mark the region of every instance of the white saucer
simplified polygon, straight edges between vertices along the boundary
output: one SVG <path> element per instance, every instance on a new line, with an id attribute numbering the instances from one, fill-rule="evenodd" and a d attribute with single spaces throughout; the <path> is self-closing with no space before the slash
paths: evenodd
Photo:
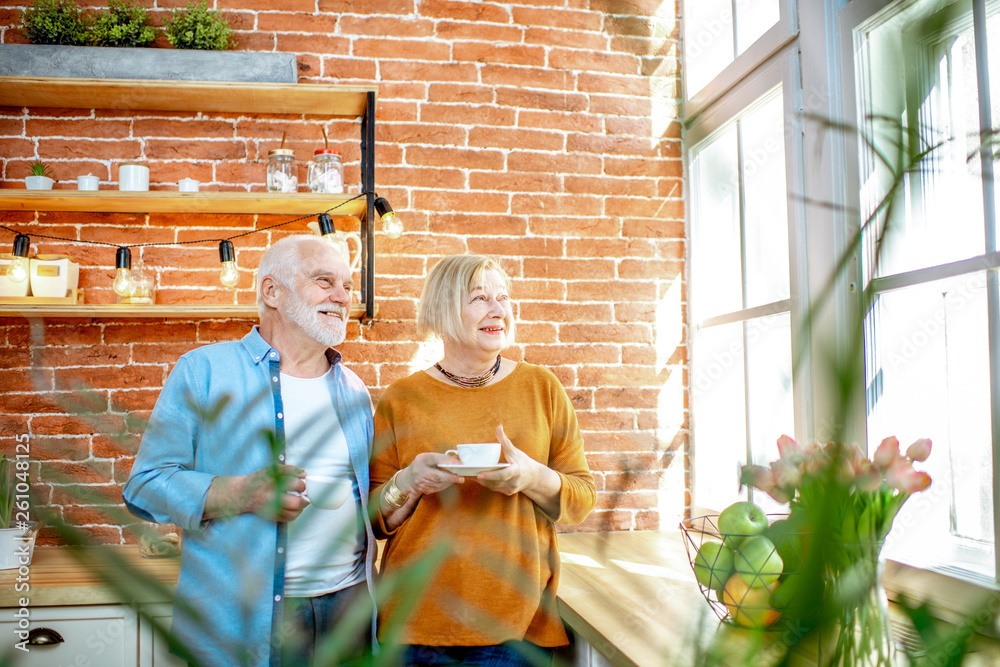
<path id="1" fill-rule="evenodd" d="M 509 463 L 499 463 L 487 466 L 467 466 L 459 464 L 440 464 L 436 467 L 447 470 L 457 475 L 464 476 L 474 476 L 481 472 L 498 470 L 509 466 Z"/>

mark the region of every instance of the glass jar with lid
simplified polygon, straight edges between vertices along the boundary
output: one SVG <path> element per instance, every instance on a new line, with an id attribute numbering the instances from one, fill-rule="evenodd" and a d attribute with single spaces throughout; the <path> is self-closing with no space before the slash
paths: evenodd
<path id="1" fill-rule="evenodd" d="M 140 259 L 132 268 L 130 272 L 130 277 L 135 289 L 127 295 L 116 295 L 116 302 L 130 304 L 152 304 L 155 302 L 156 280 L 155 273 L 145 266 L 144 262 Z"/>
<path id="2" fill-rule="evenodd" d="M 315 193 L 344 193 L 343 167 L 340 152 L 332 149 L 322 148 L 315 151 L 313 161 L 309 164 L 308 175 L 308 181 L 311 191 Z"/>
<path id="3" fill-rule="evenodd" d="M 294 159 L 294 152 L 290 149 L 277 148 L 269 150 L 267 166 L 267 192 L 292 193 L 297 192 L 298 186 L 297 170 Z"/>

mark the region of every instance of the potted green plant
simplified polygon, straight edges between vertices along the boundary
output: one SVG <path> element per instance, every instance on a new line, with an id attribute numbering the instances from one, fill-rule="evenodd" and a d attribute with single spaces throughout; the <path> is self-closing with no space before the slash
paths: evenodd
<path id="1" fill-rule="evenodd" d="M 141 5 L 133 4 L 128 0 L 110 0 L 106 11 L 98 13 L 94 19 L 92 25 L 90 45 L 101 47 L 149 47 L 156 37 L 156 31 L 150 24 L 147 9 Z"/>
<path id="2" fill-rule="evenodd" d="M 55 181 L 52 177 L 52 172 L 48 165 L 41 161 L 35 161 L 29 164 L 30 174 L 25 180 L 27 190 L 51 190 Z"/>
<path id="3" fill-rule="evenodd" d="M 236 47 L 236 42 L 232 38 L 232 30 L 219 11 L 208 9 L 206 1 L 201 3 L 189 2 L 186 8 L 171 10 L 171 16 L 164 19 L 164 27 L 169 43 L 176 49 L 225 50 Z"/>
<path id="4" fill-rule="evenodd" d="M 72 0 L 34 0 L 32 6 L 22 11 L 20 30 L 32 44 L 63 45 L 86 45 L 89 40 L 88 32 L 89 20 L 80 7 Z"/>
<path id="5" fill-rule="evenodd" d="M 12 569 L 30 563 L 37 531 L 40 524 L 21 520 L 15 521 L 15 509 L 21 510 L 21 502 L 25 503 L 24 513 L 27 514 L 28 493 L 30 486 L 27 474 L 15 475 L 10 462 L 5 455 L 0 455 L 0 527 L 0 564 L 0 569 Z"/>

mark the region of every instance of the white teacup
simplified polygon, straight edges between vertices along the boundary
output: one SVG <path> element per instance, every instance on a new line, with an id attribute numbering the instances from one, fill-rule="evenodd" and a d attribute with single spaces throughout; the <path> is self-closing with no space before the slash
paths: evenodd
<path id="1" fill-rule="evenodd" d="M 352 487 L 350 480 L 346 479 L 314 475 L 307 475 L 305 480 L 306 486 L 305 496 L 313 505 L 325 509 L 337 509 L 342 506 L 350 494 Z"/>
<path id="2" fill-rule="evenodd" d="M 496 465 L 499 461 L 501 450 L 500 442 L 487 442 L 485 443 L 472 443 L 455 445 L 457 448 L 448 450 L 445 454 L 455 454 L 461 461 L 462 465 L 467 466 L 487 466 Z"/>

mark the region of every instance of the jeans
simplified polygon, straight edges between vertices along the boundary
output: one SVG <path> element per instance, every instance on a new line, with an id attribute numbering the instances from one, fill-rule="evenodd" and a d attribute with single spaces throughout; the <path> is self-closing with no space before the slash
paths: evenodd
<path id="1" fill-rule="evenodd" d="M 371 604 L 367 590 L 366 583 L 363 581 L 345 589 L 316 597 L 306 598 L 287 598 L 286 603 L 286 623 L 287 633 L 283 643 L 282 664 L 297 667 L 311 665 L 315 657 L 320 656 L 315 665 L 348 664 L 362 656 L 370 646 L 371 624 Z M 346 614 L 356 613 L 358 605 L 363 605 L 367 611 L 364 623 L 356 631 L 336 642 L 332 649 L 328 641 L 337 632 L 339 624 Z"/>
<path id="2" fill-rule="evenodd" d="M 525 641 L 518 641 L 496 645 L 469 647 L 408 645 L 404 653 L 403 664 L 407 667 L 431 667 L 443 665 L 468 665 L 480 667 L 546 667 L 551 664 L 553 650 L 537 646 Z"/>

